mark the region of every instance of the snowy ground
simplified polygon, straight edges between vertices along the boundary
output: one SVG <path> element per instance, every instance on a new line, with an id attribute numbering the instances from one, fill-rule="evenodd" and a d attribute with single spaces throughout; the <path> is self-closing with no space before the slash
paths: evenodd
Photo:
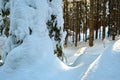
<path id="1" fill-rule="evenodd" d="M 89 47 L 88 44 L 90 43 L 86 42 L 82 42 L 78 43 L 78 47 L 75 47 L 74 44 L 69 44 L 67 45 L 69 46 L 64 48 L 64 52 L 66 59 L 67 59 L 66 64 L 71 65 L 78 65 L 79 64 L 81 60 L 78 60 L 82 58 L 81 57 L 85 58 L 85 60 L 91 59 L 90 58 L 90 57 L 93 58 L 94 56 L 94 59 L 100 55 L 102 53 L 103 53 L 106 48 L 115 42 L 116 41 L 112 41 L 111 38 L 107 38 L 109 39 L 106 39 L 103 41 L 100 39 L 94 41 L 94 46 L 93 47 Z M 116 40 L 120 39 L 119 38 L 118 36 Z M 87 58 L 88 56 L 88 59 Z"/>
<path id="2" fill-rule="evenodd" d="M 94 64 L 93 68 L 91 68 L 83 78 L 83 80 L 120 80 L 120 75 L 119 77 L 120 72 L 119 67 L 120 69 L 120 62 L 119 64 L 120 60 L 120 40 L 119 40 L 114 43 L 116 44 L 113 44 L 107 48 L 98 60 L 97 62 L 96 60 L 95 66 Z"/>
<path id="3" fill-rule="evenodd" d="M 115 40 L 118 42 L 113 41 L 110 39 L 105 39 L 104 43 L 104 45 L 102 40 L 95 40 L 94 44 L 96 44 L 92 47 L 88 47 L 88 43 L 82 42 L 84 43 L 79 43 L 79 46 L 77 47 L 71 46 L 64 49 L 65 55 L 67 59 L 67 63 L 66 64 L 70 66 L 67 66 L 59 61 L 60 60 L 54 59 L 52 60 L 56 60 L 52 63 L 54 65 L 47 67 L 46 67 L 49 61 L 45 64 L 44 63 L 40 61 L 43 66 L 42 65 L 43 72 L 42 76 L 40 77 L 37 78 L 44 79 L 42 78 L 41 77 L 46 75 L 43 75 L 44 73 L 47 74 L 46 76 L 47 76 L 50 77 L 54 76 L 54 80 L 55 80 L 60 77 L 57 75 L 61 75 L 61 78 L 57 80 L 63 79 L 61 80 L 74 80 L 97 80 L 119 80 L 120 78 L 118 75 L 119 74 L 120 74 L 119 70 L 118 70 L 120 66 L 119 65 L 119 61 L 120 61 L 119 57 L 120 49 L 120 40 L 117 39 L 120 39 L 119 37 Z M 25 78 L 31 74 L 27 75 L 26 74 L 27 73 L 33 71 L 36 75 L 40 72 L 34 72 L 34 70 L 32 70 L 32 68 L 36 68 L 35 71 L 37 71 L 39 69 L 35 66 L 31 68 L 31 65 L 29 69 L 30 70 L 25 69 L 21 70 L 18 70 L 16 74 L 21 74 L 23 73 L 18 71 L 22 71 L 25 73 Z M 49 72 L 46 73 L 46 70 L 52 70 L 51 74 L 49 74 Z M 4 76 L 10 76 L 9 73 L 6 74 L 8 75 L 3 74 L 5 75 L 1 74 Z M 15 78 L 12 77 L 11 79 L 19 79 L 17 78 L 21 76 L 18 76 Z M 8 69 L 4 71 L 10 72 L 12 72 Z M 52 69 L 55 65 L 57 68 Z M 34 78 L 27 78 L 31 80 Z M 71 74 L 72 75 L 74 76 L 72 76 L 68 78 Z M 44 70 L 45 67 L 46 68 L 45 73 Z M 11 76 L 15 76 L 15 74 L 11 75 Z M 107 69 L 105 69 L 109 67 L 111 68 Z M 47 78 L 45 78 L 45 80 L 49 79 Z M 111 62 L 112 63 L 107 63 L 107 62 Z M 108 74 L 107 76 L 104 74 Z M 100 76 L 104 76 L 104 78 L 102 77 Z M 115 75 L 111 74 L 114 73 Z M 113 78 L 111 77 L 116 76 Z M 45 62 L 47 61 L 46 59 Z M 114 60 L 115 62 L 112 61 Z M 103 67 L 106 66 L 105 68 Z M 75 79 L 73 78 L 76 77 Z M 104 51 L 105 49 L 105 53 Z M 114 51 L 114 55 L 113 53 Z M 50 56 L 49 58 L 51 58 Z M 54 58 L 53 56 L 52 58 Z M 40 68 L 42 67 L 38 67 Z M 26 70 L 24 71 L 22 70 Z M 65 74 L 64 72 L 65 70 Z M 67 73 L 68 71 L 68 75 Z M 62 76 L 61 74 L 62 72 Z M 34 75 L 33 77 L 35 77 Z M 2 79 L 4 79 L 3 77 Z M 51 79 L 53 79 L 52 77 Z M 7 80 L 6 78 L 5 80 Z M 1 68 L 2 70 L 2 67 Z M 74 75 L 73 74 L 74 72 Z"/>
<path id="4" fill-rule="evenodd" d="M 107 78 L 103 78 L 102 76 L 96 75 L 98 76 L 94 78 L 94 74 L 97 74 L 98 72 L 98 71 L 97 72 L 93 74 L 92 72 L 95 72 L 95 70 L 91 72 L 92 68 L 93 69 L 97 67 L 94 67 L 99 65 L 95 65 L 100 61 L 98 60 L 101 60 L 101 56 L 104 56 L 102 57 L 106 56 L 105 57 L 104 61 L 103 59 L 102 61 L 103 63 L 107 61 L 109 61 L 111 61 L 106 57 L 109 56 L 109 52 L 110 53 L 113 51 L 110 49 L 113 49 L 108 47 L 113 47 L 113 46 L 114 43 L 117 41 L 118 42 L 115 44 L 118 44 L 119 43 L 120 45 L 120 41 L 118 41 L 117 40 L 118 40 L 120 39 L 120 37 L 117 37 L 117 38 L 116 41 L 114 41 L 111 40 L 111 38 L 107 39 L 103 40 L 105 41 L 99 40 L 95 40 L 94 44 L 96 44 L 92 47 L 90 47 L 89 48 L 88 43 L 83 42 L 78 44 L 80 45 L 77 47 L 71 46 L 64 49 L 65 55 L 67 58 L 67 64 L 71 66 L 74 66 L 81 65 L 81 67 L 84 73 L 81 78 L 81 80 L 97 80 L 95 79 L 99 80 L 108 80 L 108 76 Z M 115 75 L 119 78 L 116 79 L 112 78 L 109 76 L 109 80 L 119 80 L 120 78 L 117 76 L 119 75 Z M 91 77 L 86 79 L 86 77 L 89 75 L 90 71 L 92 75 L 92 79 Z M 114 45 L 114 47 L 117 47 L 118 49 L 118 50 L 120 49 L 118 45 Z M 103 54 L 106 53 L 106 50 L 108 55 L 107 54 L 107 56 L 105 55 Z M 101 68 L 101 71 L 99 71 L 100 72 L 102 72 L 103 71 L 103 72 L 104 73 L 104 71 Z M 114 64 L 110 63 L 109 66 Z M 112 68 L 116 68 L 114 67 L 116 66 L 112 67 Z M 102 77 L 100 78 L 98 79 L 98 77 Z M 120 52 L 118 51 L 118 52 L 119 54 Z M 118 64 L 119 66 L 119 61 Z M 104 66 L 103 64 L 102 66 Z M 108 71 L 107 73 L 109 73 Z M 107 66 L 108 68 L 108 65 Z M 104 75 L 106 74 L 103 74 Z"/>

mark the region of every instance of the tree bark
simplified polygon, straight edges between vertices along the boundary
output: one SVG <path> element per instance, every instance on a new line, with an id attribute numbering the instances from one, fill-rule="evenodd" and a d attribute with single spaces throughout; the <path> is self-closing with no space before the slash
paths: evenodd
<path id="1" fill-rule="evenodd" d="M 78 21 L 79 14 L 78 16 L 79 12 L 78 14 L 79 7 L 78 6 L 78 2 L 76 2 L 76 34 L 75 38 L 76 36 L 75 41 L 75 47 L 77 47 L 78 37 L 78 27 L 79 19 Z"/>
<path id="2" fill-rule="evenodd" d="M 103 27 L 102 30 L 103 28 L 102 33 L 102 39 L 103 41 L 105 37 L 105 33 L 106 29 L 105 31 L 106 25 L 106 16 L 105 18 L 106 14 L 106 3 L 107 2 L 103 1 L 103 21 L 102 19 L 103 23 Z"/>
<path id="3" fill-rule="evenodd" d="M 90 0 L 90 13 L 89 22 L 90 22 L 89 25 L 90 31 L 89 35 L 90 33 L 89 38 L 89 46 L 92 47 L 93 46 L 94 34 L 94 24 L 93 20 L 94 16 L 93 14 L 94 8 L 94 1 L 92 0 Z"/>

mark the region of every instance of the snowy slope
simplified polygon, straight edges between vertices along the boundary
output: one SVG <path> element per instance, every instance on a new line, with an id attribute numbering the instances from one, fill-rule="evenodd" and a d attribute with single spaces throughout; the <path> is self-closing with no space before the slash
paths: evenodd
<path id="1" fill-rule="evenodd" d="M 120 69 L 119 71 L 120 65 L 120 40 L 119 40 L 113 45 L 112 45 L 107 49 L 105 51 L 102 55 L 101 57 L 94 67 L 91 71 L 91 72 L 88 73 L 90 74 L 87 74 L 87 77 L 83 79 L 88 80 L 119 80 L 120 78 L 119 73 L 120 75 Z"/>
<path id="2" fill-rule="evenodd" d="M 71 65 L 73 66 L 78 65 L 82 62 L 81 61 L 85 62 L 89 62 L 91 60 L 92 63 L 97 57 L 103 53 L 105 49 L 115 42 L 116 41 L 111 41 L 111 38 L 108 38 L 103 41 L 100 39 L 94 41 L 94 46 L 93 47 L 89 47 L 88 42 L 80 42 L 78 43 L 78 47 L 75 47 L 73 43 L 71 46 L 64 48 L 64 53 L 67 60 L 66 64 Z M 116 39 L 117 40 L 120 38 Z"/>

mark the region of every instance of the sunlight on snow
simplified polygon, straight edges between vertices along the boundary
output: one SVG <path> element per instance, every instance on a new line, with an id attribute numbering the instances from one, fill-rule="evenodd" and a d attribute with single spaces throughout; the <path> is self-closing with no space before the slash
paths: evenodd
<path id="1" fill-rule="evenodd" d="M 89 74 L 90 72 L 93 68 L 98 62 L 102 55 L 99 55 L 97 59 L 91 63 L 87 70 L 84 74 L 81 80 L 86 80 L 86 78 Z"/>
<path id="2" fill-rule="evenodd" d="M 83 47 L 79 49 L 78 49 L 75 55 L 73 56 L 79 56 L 83 54 L 83 52 L 84 54 L 87 47 Z"/>
<path id="3" fill-rule="evenodd" d="M 0 63 L 2 63 L 2 60 L 0 60 Z"/>
<path id="4" fill-rule="evenodd" d="M 62 62 L 61 61 L 61 65 L 64 70 L 68 70 L 72 68 L 68 66 Z"/>
<path id="5" fill-rule="evenodd" d="M 84 65 L 84 63 L 82 61 L 79 65 L 72 67 L 67 65 L 62 62 L 61 61 L 61 65 L 64 70 L 68 70 L 76 68 L 78 68 Z"/>
<path id="6" fill-rule="evenodd" d="M 67 58 L 67 63 L 68 65 L 72 65 L 77 59 L 80 55 L 84 54 L 86 49 L 87 49 L 87 47 L 84 47 L 80 48 L 74 53 L 75 54 L 70 57 L 69 56 L 69 61 Z M 79 64 L 82 65 L 84 64 Z"/>
<path id="7" fill-rule="evenodd" d="M 118 52 L 120 52 L 120 43 L 119 45 L 120 41 L 119 39 L 113 46 L 113 51 Z"/>

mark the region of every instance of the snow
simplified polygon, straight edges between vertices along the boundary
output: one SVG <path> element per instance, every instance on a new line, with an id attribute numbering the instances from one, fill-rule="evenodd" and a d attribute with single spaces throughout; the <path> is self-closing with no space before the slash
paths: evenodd
<path id="1" fill-rule="evenodd" d="M 114 44 L 110 46 L 110 47 L 105 50 L 105 52 L 104 52 L 99 60 L 91 71 L 86 78 L 86 80 L 97 80 L 95 79 L 100 80 L 119 80 L 120 78 L 119 76 L 120 72 L 119 70 L 120 66 L 120 62 L 119 64 L 120 58 L 119 59 L 120 55 L 120 40 L 119 40 Z"/>
<path id="2" fill-rule="evenodd" d="M 1 45 L 0 46 L 4 47 L 2 55 L 4 63 L 4 65 L 0 67 L 0 80 L 118 80 L 120 79 L 119 75 L 120 73 L 119 69 L 120 65 L 119 63 L 120 59 L 120 40 L 116 41 L 115 45 L 114 42 L 109 39 L 99 40 L 97 40 L 93 43 L 96 44 L 92 47 L 88 47 L 88 41 L 87 43 L 83 42 L 83 43 L 80 42 L 78 47 L 74 48 L 74 46 L 68 47 L 64 49 L 65 56 L 67 60 L 66 64 L 62 62 L 52 53 L 54 53 L 53 46 L 54 46 L 51 40 L 48 35 L 48 31 L 46 27 L 46 23 L 49 18 L 49 16 L 51 12 L 57 14 L 57 19 L 61 21 L 57 24 L 62 26 L 63 22 L 62 16 L 61 12 L 61 9 L 57 11 L 56 9 L 60 8 L 60 4 L 62 3 L 62 0 L 55 0 L 50 4 L 49 5 L 48 0 L 10 0 L 10 6 L 11 12 L 10 17 L 11 21 L 10 28 L 10 35 L 6 40 L 5 46 Z M 22 41 L 24 42 L 19 43 L 17 42 Z M 31 34 L 30 35 L 30 30 L 32 30 Z M 1 44 L 4 42 L 3 40 Z"/>
<path id="3" fill-rule="evenodd" d="M 61 62 L 55 55 L 54 57 L 53 51 L 51 46 L 52 44 L 48 36 L 44 37 L 39 37 L 35 35 L 27 37 L 23 44 L 13 49 L 8 55 L 6 59 L 5 63 L 0 69 L 0 79 L 4 80 L 8 80 L 8 78 L 9 76 L 11 80 L 22 80 L 20 79 L 29 80 L 50 80 L 59 80 L 63 79 L 68 80 L 74 80 L 72 79 L 76 78 L 76 80 L 79 80 L 77 76 L 79 76 L 77 72 L 78 68 L 72 67 L 70 67 Z M 36 42 L 39 42 L 39 44 L 34 43 Z M 44 41 L 45 43 L 42 42 Z M 41 46 L 42 44 L 42 48 Z M 70 73 L 72 74 L 69 74 Z M 72 77 L 69 77 L 70 76 Z"/>
<path id="4" fill-rule="evenodd" d="M 11 51 L 7 57 L 6 64 L 1 67 L 0 70 L 0 79 L 4 80 L 8 80 L 8 76 L 9 77 L 13 80 L 19 80 L 23 79 L 28 80 L 49 80 L 59 80 L 63 79 L 68 80 L 86 80 L 86 76 L 87 78 L 87 80 L 95 79 L 100 80 L 106 80 L 107 79 L 106 78 L 102 77 L 100 77 L 109 73 L 110 75 L 108 79 L 111 80 L 119 80 L 119 58 L 118 54 L 120 49 L 120 40 L 118 41 L 113 45 L 113 42 L 109 41 L 108 45 L 112 44 L 111 45 L 102 55 L 102 56 L 97 57 L 97 60 L 93 63 L 96 52 L 100 52 L 101 51 L 100 46 L 102 49 L 104 48 L 99 39 L 98 41 L 97 39 L 95 47 L 93 48 L 91 48 L 85 49 L 85 51 L 86 51 L 88 52 L 83 54 L 79 57 L 81 58 L 77 60 L 78 63 L 72 67 L 68 66 L 63 63 L 55 56 L 49 53 L 53 52 L 52 51 L 52 49 L 50 45 L 52 45 L 51 41 L 49 40 L 48 36 L 41 37 L 37 37 L 37 35 L 33 35 L 28 37 L 23 44 Z M 107 67 L 107 68 L 113 65 L 112 69 L 107 72 L 104 71 L 107 70 L 107 69 L 104 70 L 105 64 Z M 81 48 L 81 52 L 79 49 L 75 49 L 77 50 L 75 55 L 80 53 L 84 50 L 84 46 L 83 48 Z M 104 72 L 104 74 L 100 76 L 99 71 L 100 72 Z M 112 72 L 116 75 L 113 78 L 111 75 L 115 75 L 111 74 Z M 94 52 L 93 49 L 95 48 L 98 49 L 98 50 Z M 100 70 L 98 71 L 99 70 L 95 69 L 100 67 L 98 66 L 101 65 L 100 68 Z M 106 63 L 106 61 L 112 62 L 108 64 L 106 64 Z M 35 44 L 35 42 L 39 42 L 39 44 Z M 88 56 L 85 59 L 84 55 Z M 85 60 L 86 62 L 83 61 L 83 63 L 81 60 Z M 43 41 L 47 44 L 45 44 L 41 41 Z M 98 62 L 102 60 L 102 63 Z M 93 72 L 94 74 L 95 72 L 97 73 L 92 75 Z M 112 53 L 113 55 L 108 55 Z M 93 60 L 90 62 L 91 58 Z M 117 72 L 115 72 L 113 71 L 117 70 Z M 115 62 L 112 61 L 113 59 Z M 85 47 L 86 44 L 84 44 Z M 72 49 L 75 51 L 73 48 Z M 40 54 L 43 53 L 45 54 Z M 103 64 L 103 67 L 101 67 L 102 66 Z M 90 71 L 93 70 L 92 72 Z M 41 46 L 42 44 L 42 48 Z M 90 50 L 88 51 L 86 50 Z M 96 67 L 94 68 L 92 67 Z M 31 43 L 33 44 L 30 44 Z M 83 45 L 81 46 L 82 47 Z M 96 47 L 97 46 L 99 47 Z M 41 52 L 38 52 L 39 51 Z M 112 57 L 112 60 L 111 59 Z M 79 62 L 80 61 L 80 64 Z M 91 77 L 92 76 L 92 79 Z"/>
<path id="5" fill-rule="evenodd" d="M 0 8 L 4 9 L 3 8 L 3 0 L 0 0 Z"/>
<path id="6" fill-rule="evenodd" d="M 11 22 L 10 25 L 10 35 L 7 40 L 6 43 L 5 48 L 7 49 L 5 49 L 3 54 L 5 55 L 7 54 L 13 49 L 21 44 L 25 39 L 27 37 L 31 35 L 30 33 L 30 29 L 32 30 L 31 33 L 34 34 L 41 36 L 39 37 L 47 35 L 47 34 L 46 30 L 47 32 L 46 24 L 47 16 L 46 16 L 48 13 L 48 8 L 47 10 L 48 6 L 47 1 L 45 0 L 39 2 L 39 0 L 35 1 L 31 0 L 18 0 L 16 1 L 12 0 L 10 1 L 10 5 L 11 9 L 10 7 L 11 12 L 10 17 Z M 5 60 L 5 57 L 3 57 L 3 60 Z M 42 13 L 41 10 L 41 9 L 43 9 Z"/>
<path id="7" fill-rule="evenodd" d="M 4 47 L 6 39 L 6 37 L 1 36 L 0 39 L 0 56 L 2 53 L 2 51 Z"/>
<path id="8" fill-rule="evenodd" d="M 0 68 L 0 79 L 2 80 L 6 80 L 10 79 L 8 78 L 9 76 L 11 80 L 53 80 L 87 80 L 95 79 L 100 80 L 106 80 L 106 78 L 101 77 L 98 73 L 100 72 L 104 72 L 103 76 L 104 75 L 108 74 L 110 72 L 115 74 L 116 79 L 111 76 L 112 75 L 114 76 L 112 73 L 107 80 L 119 80 L 119 57 L 117 54 L 119 53 L 120 47 L 120 40 L 113 44 L 115 42 L 108 40 L 106 42 L 106 48 L 104 48 L 101 40 L 94 41 L 96 45 L 92 48 L 89 47 L 85 48 L 84 46 L 88 45 L 87 44 L 81 43 L 79 43 L 83 45 L 78 45 L 80 46 L 76 48 L 76 51 L 73 47 L 68 51 L 70 52 L 69 57 L 73 55 L 77 55 L 77 56 L 72 56 L 77 59 L 75 60 L 74 64 L 73 64 L 69 66 L 66 65 L 62 62 L 55 56 L 51 53 L 53 53 L 52 46 L 51 48 L 52 43 L 49 38 L 48 36 L 43 36 L 41 37 L 37 35 L 31 35 L 26 38 L 23 44 L 17 47 L 10 52 L 6 59 L 6 60 L 5 64 L 1 67 Z M 108 65 L 107 68 L 113 65 L 112 69 L 111 71 L 105 72 L 106 69 L 104 70 L 105 65 Z M 97 69 L 95 68 L 99 67 L 100 64 L 100 69 L 103 64 L 102 70 L 101 68 L 97 73 Z M 106 64 L 106 62 L 107 60 L 112 63 L 108 64 L 110 65 Z M 103 54 L 102 52 L 107 48 L 107 51 L 106 50 Z M 115 63 L 111 60 L 111 58 L 114 59 Z M 114 54 L 113 56 L 109 55 L 110 53 Z M 75 54 L 71 53 L 70 51 L 75 52 Z M 98 62 L 102 60 L 100 59 L 103 59 L 101 63 Z M 96 74 L 91 75 L 93 74 L 91 73 L 96 73 Z M 108 49 L 107 47 L 110 45 L 110 46 Z M 116 70 L 117 70 L 117 72 L 113 72 Z M 39 43 L 39 44 L 36 43 L 40 42 Z M 107 52 L 107 56 L 106 53 L 106 51 Z M 78 56 L 80 54 L 82 55 Z M 45 43 L 42 42 L 44 41 Z M 41 46 L 42 44 L 42 48 Z M 96 52 L 95 50 L 96 48 Z M 82 54 L 80 53 L 84 53 Z M 69 58 L 68 60 L 70 60 Z M 114 65 L 112 64 L 116 64 Z M 98 52 L 100 53 L 97 53 Z M 67 57 L 68 59 L 68 56 Z M 96 75 L 98 76 L 95 76 Z M 91 77 L 92 76 L 92 79 Z"/>
<path id="9" fill-rule="evenodd" d="M 50 7 L 52 8 L 52 13 L 50 14 L 55 14 L 57 17 L 58 24 L 57 22 L 58 27 L 62 27 L 63 30 L 63 21 L 64 21 L 62 17 L 63 17 L 62 11 L 61 7 L 62 9 L 61 5 L 62 7 L 62 0 L 57 1 L 59 0 L 53 0 L 51 3 Z"/>
<path id="10" fill-rule="evenodd" d="M 80 65 L 80 68 L 82 68 L 82 72 L 79 72 L 82 74 L 82 78 L 81 76 L 80 80 L 97 80 L 95 79 L 99 80 L 109 80 L 109 79 L 104 79 L 104 78 L 100 76 L 101 78 L 99 79 L 99 73 L 97 77 L 93 76 L 98 73 L 93 74 L 92 76 L 96 78 L 90 78 L 88 77 L 90 72 L 95 68 L 96 70 L 96 66 L 99 66 L 96 64 L 100 64 L 98 62 L 100 61 L 103 56 L 103 54 L 107 53 L 105 52 L 103 52 L 107 49 L 108 50 L 107 54 L 108 52 L 108 54 L 102 63 L 106 62 L 107 61 L 111 62 L 111 60 L 108 60 L 109 53 L 114 52 L 109 50 L 111 48 L 107 48 L 110 47 L 111 45 L 112 49 L 110 50 L 114 49 L 112 50 L 117 51 L 120 53 L 119 49 L 120 45 L 120 44 L 119 42 L 116 42 L 115 45 L 113 40 L 112 42 L 111 38 L 107 38 L 109 39 L 104 39 L 103 42 L 100 38 L 100 40 L 95 40 L 94 43 L 95 45 L 93 47 L 89 47 L 88 44 L 89 43 L 80 42 L 78 47 L 74 47 L 74 46 L 72 47 L 70 46 L 66 48 L 65 48 L 64 52 L 65 50 L 65 55 L 67 59 L 67 64 L 74 67 L 75 66 Z M 120 79 L 118 75 L 118 79 L 114 79 L 110 76 L 109 76 L 110 80 L 119 80 Z M 102 70 L 97 72 L 103 72 L 105 76 L 108 73 L 110 72 L 105 73 L 104 70 Z M 118 38 L 115 40 L 119 40 L 119 36 Z M 114 46 L 112 47 L 113 43 L 114 45 Z M 109 65 L 113 65 L 112 63 Z M 117 58 L 118 60 L 119 61 L 119 58 Z M 119 68 L 116 69 L 119 70 Z M 116 74 L 120 74 L 118 73 L 116 73 Z M 120 65 L 119 63 L 117 64 Z M 83 71 L 83 75 L 82 73 Z M 115 75 L 115 71 L 114 73 Z M 89 78 L 86 78 L 87 77 Z"/>
<path id="11" fill-rule="evenodd" d="M 90 57 L 90 56 L 94 56 L 92 57 L 91 57 L 94 61 L 94 58 L 98 57 L 101 53 L 103 53 L 106 48 L 111 44 L 114 44 L 112 43 L 114 42 L 109 39 L 104 39 L 103 41 L 100 39 L 94 41 L 94 46 L 93 47 L 89 47 L 88 42 L 80 42 L 78 43 L 78 47 L 75 47 L 74 44 L 71 44 L 71 46 L 69 46 L 64 49 L 65 57 L 67 57 L 67 64 L 69 65 L 73 65 L 73 62 L 75 66 L 75 64 L 78 65 L 79 64 L 81 60 L 79 59 L 82 59 L 82 56 L 85 61 L 86 59 L 86 63 Z M 80 58 L 78 57 L 81 56 Z"/>

